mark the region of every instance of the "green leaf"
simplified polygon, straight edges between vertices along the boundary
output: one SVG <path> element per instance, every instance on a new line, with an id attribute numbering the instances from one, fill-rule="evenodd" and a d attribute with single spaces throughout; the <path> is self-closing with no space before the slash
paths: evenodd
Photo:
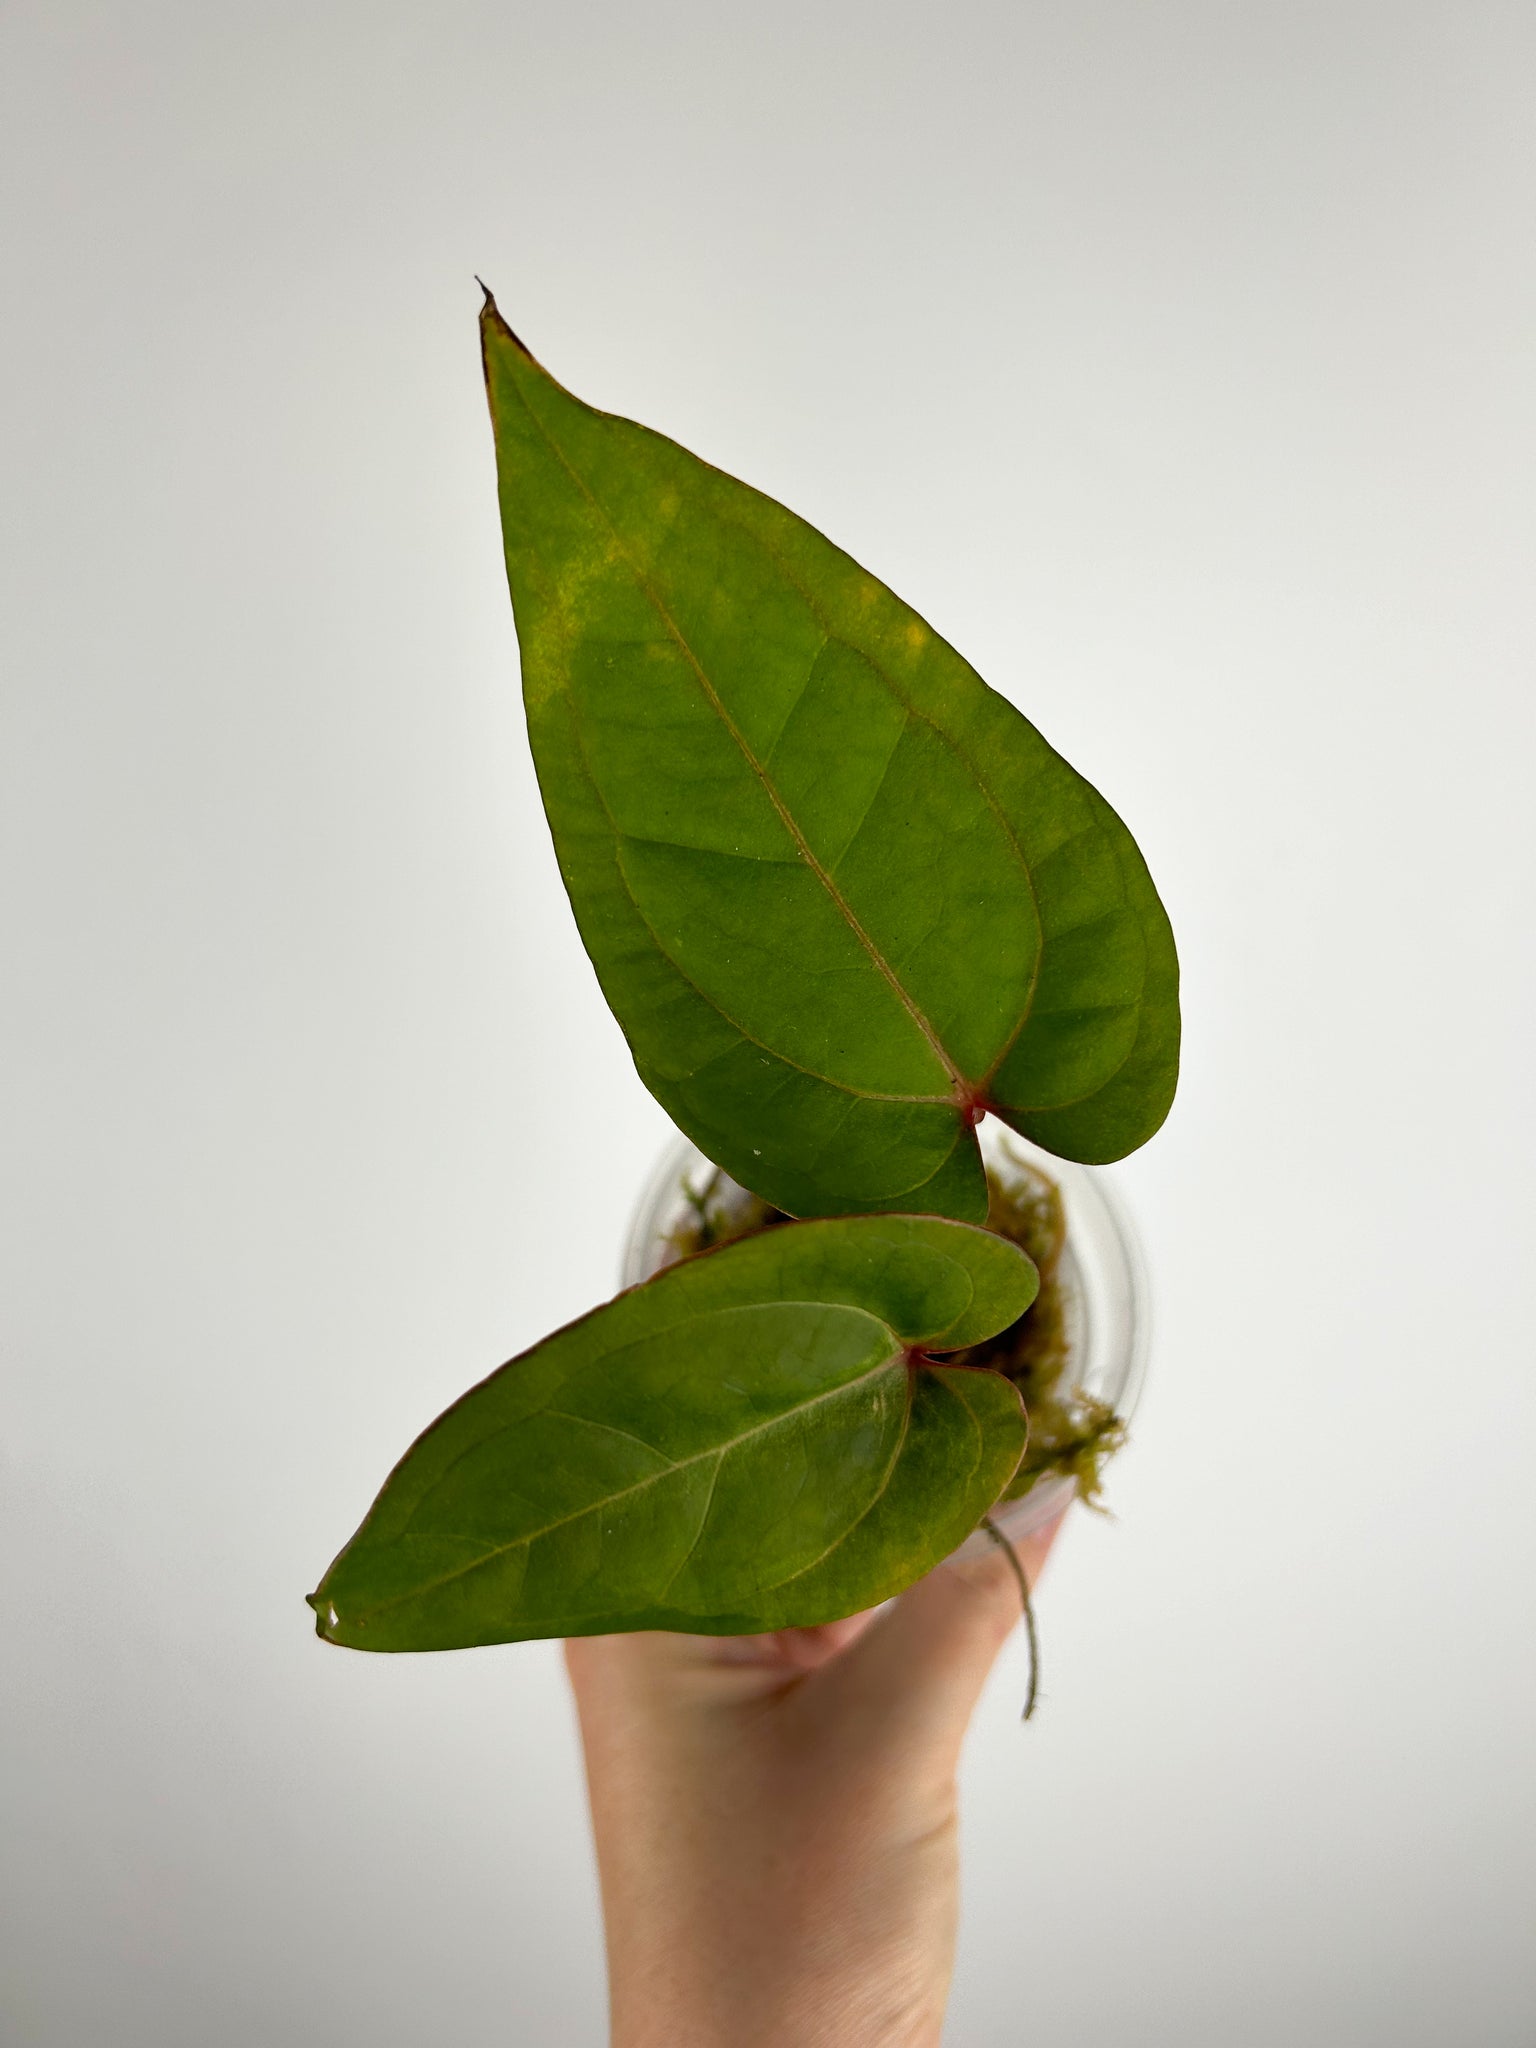
<path id="1" fill-rule="evenodd" d="M 795 1215 L 901 1208 L 982 1220 L 987 1200 L 973 1124 L 986 1109 L 1061 1156 L 1104 1161 L 1131 1151 L 1158 1128 L 1172 1099 L 1178 1061 L 1177 965 L 1169 925 L 1132 838 L 1102 798 L 912 610 L 801 519 L 648 429 L 587 407 L 557 384 L 511 333 L 488 298 L 481 324 L 506 548 L 532 747 L 559 860 L 584 942 L 643 1079 L 676 1122 L 738 1181 Z"/>
<path id="2" fill-rule="evenodd" d="M 1016 1389 L 998 1374 L 931 1363 L 924 1352 L 976 1343 L 1014 1321 L 1034 1299 L 1039 1276 L 1022 1250 L 978 1228 L 925 1217 L 886 1216 L 787 1225 L 682 1263 L 544 1340 L 470 1391 L 419 1438 L 390 1476 L 364 1523 L 310 1599 L 323 1638 L 352 1647 L 398 1652 L 650 1627 L 730 1634 L 813 1624 L 854 1613 L 898 1592 L 946 1556 L 1003 1492 L 1025 1448 L 1026 1424 Z"/>

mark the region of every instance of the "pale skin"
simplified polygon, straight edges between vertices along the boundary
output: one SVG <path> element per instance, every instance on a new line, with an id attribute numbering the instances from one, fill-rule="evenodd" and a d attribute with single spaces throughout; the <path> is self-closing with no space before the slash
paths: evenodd
<path id="1" fill-rule="evenodd" d="M 997 1654 L 1021 1615 L 1018 1585 L 1005 1558 L 998 1554 L 941 1566 L 879 1615 L 760 1637 L 694 1637 L 654 1633 L 573 1639 L 564 1646 L 586 1757 L 608 1951 L 613 2048 L 938 2048 L 951 1977 L 958 1907 L 956 1770 L 966 1726 Z M 1032 1584 L 1055 1537 L 1055 1526 L 1017 1546 Z"/>

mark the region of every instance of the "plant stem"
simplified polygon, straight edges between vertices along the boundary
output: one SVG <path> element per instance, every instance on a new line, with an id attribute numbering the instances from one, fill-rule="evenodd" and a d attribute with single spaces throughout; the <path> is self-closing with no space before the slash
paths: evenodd
<path id="1" fill-rule="evenodd" d="M 1034 1712 L 1038 1695 L 1039 1651 L 1037 1630 L 1028 1580 L 1015 1548 L 990 1515 L 985 1515 L 980 1525 L 1005 1554 L 1018 1585 L 1025 1625 L 1028 1653 L 1028 1688 L 1021 1719 L 1027 1722 Z"/>

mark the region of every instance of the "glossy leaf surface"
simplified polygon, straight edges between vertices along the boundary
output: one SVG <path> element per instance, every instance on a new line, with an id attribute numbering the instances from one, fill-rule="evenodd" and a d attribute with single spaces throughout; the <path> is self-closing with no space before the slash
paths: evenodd
<path id="1" fill-rule="evenodd" d="M 1003 1492 L 1025 1448 L 1026 1424 L 1015 1388 L 998 1374 L 929 1363 L 912 1350 L 959 1348 L 1001 1330 L 1034 1300 L 1038 1276 L 1019 1248 L 981 1230 L 932 1218 L 889 1216 L 791 1224 L 680 1264 L 550 1337 L 471 1390 L 419 1438 L 389 1478 L 367 1519 L 311 1597 L 321 1636 L 345 1646 L 390 1651 L 444 1649 L 536 1637 L 656 1627 L 728 1634 L 813 1624 L 857 1612 L 901 1590 L 948 1554 Z"/>
<path id="2" fill-rule="evenodd" d="M 912 610 L 802 519 L 655 433 L 582 404 L 535 363 L 488 302 L 482 326 L 505 542 L 533 751 L 559 860 L 583 939 L 645 1082 L 678 1124 L 737 1180 L 795 1215 L 901 1208 L 982 1220 L 987 1203 L 973 1120 L 985 1108 L 1059 1155 L 1095 1162 L 1120 1157 L 1152 1135 L 1171 1103 L 1178 1061 L 1177 966 L 1168 922 L 1132 838 L 1102 798 Z"/>

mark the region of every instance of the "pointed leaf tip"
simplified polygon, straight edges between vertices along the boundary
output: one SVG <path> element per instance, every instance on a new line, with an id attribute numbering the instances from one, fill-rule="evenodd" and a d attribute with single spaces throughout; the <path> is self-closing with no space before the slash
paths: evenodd
<path id="1" fill-rule="evenodd" d="M 480 287 L 484 296 L 480 316 L 482 330 L 493 327 L 531 361 L 535 360 L 530 349 L 510 327 L 500 310 L 494 295 L 489 286 L 475 273 L 475 281 Z"/>
<path id="2" fill-rule="evenodd" d="M 305 1602 L 314 1613 L 316 1634 L 324 1641 L 335 1641 L 333 1632 L 340 1622 L 337 1610 L 320 1589 L 305 1596 Z"/>

